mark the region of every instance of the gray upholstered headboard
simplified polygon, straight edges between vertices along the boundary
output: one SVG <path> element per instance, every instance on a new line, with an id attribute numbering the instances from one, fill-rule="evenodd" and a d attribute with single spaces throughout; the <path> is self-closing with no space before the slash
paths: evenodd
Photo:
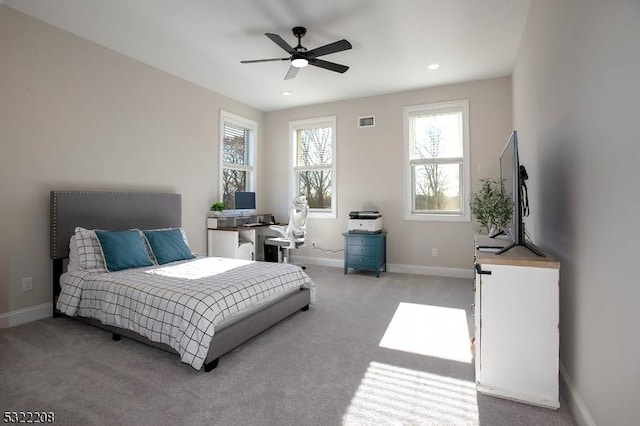
<path id="1" fill-rule="evenodd" d="M 52 191 L 50 202 L 50 256 L 53 260 L 67 258 L 69 253 L 69 241 L 78 225 L 87 229 L 106 229 L 111 230 L 137 228 L 148 229 L 174 227 L 181 227 L 181 194 L 169 193 L 71 191 Z"/>

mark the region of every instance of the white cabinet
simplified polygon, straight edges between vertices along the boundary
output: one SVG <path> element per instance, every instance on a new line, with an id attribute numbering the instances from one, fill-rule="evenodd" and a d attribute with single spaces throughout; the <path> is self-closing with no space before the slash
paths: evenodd
<path id="1" fill-rule="evenodd" d="M 476 251 L 475 304 L 475 366 L 477 391 L 484 393 L 553 408 L 559 408 L 559 262 L 549 257 L 539 257 L 522 247 L 516 247 L 500 255 Z M 496 243 L 495 239 L 482 241 L 483 237 L 476 237 L 476 245 L 492 245 Z"/>
<path id="2" fill-rule="evenodd" d="M 222 257 L 249 260 L 256 260 L 256 233 L 254 229 L 242 230 L 234 230 L 208 229 L 208 233 L 207 244 L 208 244 L 207 255 L 211 257 Z"/>

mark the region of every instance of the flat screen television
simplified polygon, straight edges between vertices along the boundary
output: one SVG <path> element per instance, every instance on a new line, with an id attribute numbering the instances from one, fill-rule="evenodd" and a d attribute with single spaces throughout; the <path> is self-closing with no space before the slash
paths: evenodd
<path id="1" fill-rule="evenodd" d="M 511 134 L 507 143 L 503 151 L 500 156 L 500 173 L 505 191 L 512 201 L 513 207 L 513 213 L 510 221 L 501 231 L 510 239 L 511 243 L 497 252 L 496 254 L 501 254 L 516 246 L 523 246 L 540 256 L 544 256 L 544 254 L 532 244 L 526 241 L 523 216 L 528 215 L 528 203 L 526 191 L 525 181 L 528 177 L 524 168 L 519 162 L 517 131 L 514 130 Z"/>

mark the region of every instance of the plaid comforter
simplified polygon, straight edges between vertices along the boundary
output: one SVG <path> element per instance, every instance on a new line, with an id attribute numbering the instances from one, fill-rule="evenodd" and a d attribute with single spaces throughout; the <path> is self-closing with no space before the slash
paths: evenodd
<path id="1" fill-rule="evenodd" d="M 112 273 L 79 271 L 65 273 L 61 278 L 61 292 L 56 307 L 66 315 L 94 318 L 106 324 L 131 330 L 153 341 L 169 345 L 180 354 L 182 361 L 199 370 L 204 363 L 216 325 L 252 306 L 300 288 L 309 288 L 313 291 L 313 281 L 298 267 L 290 264 L 258 262 L 212 257 L 207 257 L 165 265 L 125 270 Z"/>

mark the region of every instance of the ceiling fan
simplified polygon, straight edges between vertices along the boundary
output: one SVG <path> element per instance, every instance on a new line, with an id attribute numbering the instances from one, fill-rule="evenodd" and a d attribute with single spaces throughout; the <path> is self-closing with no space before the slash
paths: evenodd
<path id="1" fill-rule="evenodd" d="M 250 60 L 241 61 L 241 63 L 251 63 L 275 61 L 291 61 L 291 65 L 285 77 L 285 80 L 292 79 L 297 75 L 299 69 L 311 65 L 321 68 L 340 73 L 346 72 L 349 68 L 348 66 L 327 61 L 317 58 L 325 55 L 351 49 L 352 45 L 348 41 L 344 39 L 310 50 L 308 50 L 300 44 L 307 30 L 303 27 L 297 26 L 292 29 L 293 34 L 298 38 L 298 44 L 295 48 L 291 46 L 283 39 L 279 35 L 271 33 L 265 33 L 265 35 L 290 55 L 289 57 L 281 58 Z"/>

